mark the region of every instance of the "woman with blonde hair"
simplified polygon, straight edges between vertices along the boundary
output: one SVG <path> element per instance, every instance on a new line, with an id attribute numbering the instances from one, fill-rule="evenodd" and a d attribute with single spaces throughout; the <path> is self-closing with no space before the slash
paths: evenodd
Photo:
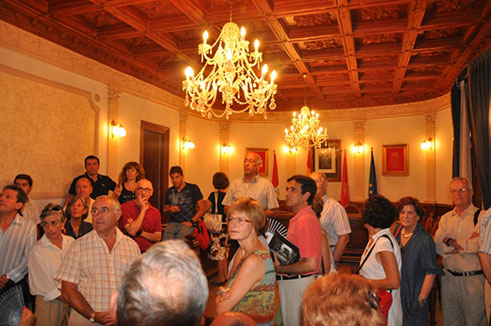
<path id="1" fill-rule="evenodd" d="M 139 163 L 131 161 L 126 163 L 123 167 L 121 172 L 118 178 L 118 184 L 113 193 L 114 198 L 118 199 L 121 204 L 132 200 L 136 198 L 136 185 L 138 181 L 145 178 L 145 173 L 143 167 Z"/>
<path id="2" fill-rule="evenodd" d="M 250 198 L 240 198 L 228 209 L 228 232 L 232 240 L 237 240 L 240 246 L 238 250 L 231 269 L 231 277 L 226 289 L 222 286 L 216 298 L 216 305 L 217 314 L 227 311 L 235 311 L 243 313 L 249 316 L 259 325 L 272 325 L 274 309 L 276 276 L 273 262 L 269 252 L 258 238 L 258 232 L 265 226 L 266 218 L 262 206 L 256 201 Z"/>
<path id="3" fill-rule="evenodd" d="M 367 280 L 359 276 L 342 274 L 330 274 L 322 277 L 312 283 L 303 294 L 302 308 L 303 326 L 379 326 L 382 321 L 382 317 L 379 310 L 375 287 Z"/>

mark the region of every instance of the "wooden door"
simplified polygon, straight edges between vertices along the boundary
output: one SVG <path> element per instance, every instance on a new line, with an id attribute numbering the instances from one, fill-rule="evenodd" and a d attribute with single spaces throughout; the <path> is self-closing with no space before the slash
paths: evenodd
<path id="1" fill-rule="evenodd" d="M 169 157 L 169 128 L 167 127 L 144 121 L 141 121 L 141 135 L 140 140 L 141 144 L 140 149 L 140 163 L 144 166 L 146 177 L 153 183 L 154 193 L 150 200 L 151 204 L 162 212 L 164 204 L 164 195 L 168 187 Z"/>

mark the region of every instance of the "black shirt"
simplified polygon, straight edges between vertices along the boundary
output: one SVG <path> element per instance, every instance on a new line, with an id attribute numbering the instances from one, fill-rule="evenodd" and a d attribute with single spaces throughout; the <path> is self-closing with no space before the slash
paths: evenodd
<path id="1" fill-rule="evenodd" d="M 73 179 L 69 190 L 69 194 L 76 195 L 76 191 L 75 189 L 76 183 L 80 178 L 85 177 L 90 180 L 93 190 L 90 196 L 92 199 L 96 199 L 99 196 L 104 195 L 108 195 L 109 190 L 113 191 L 116 187 L 116 183 L 108 176 L 97 174 L 97 180 L 95 181 L 87 175 L 87 171 L 86 173 L 77 177 Z"/>

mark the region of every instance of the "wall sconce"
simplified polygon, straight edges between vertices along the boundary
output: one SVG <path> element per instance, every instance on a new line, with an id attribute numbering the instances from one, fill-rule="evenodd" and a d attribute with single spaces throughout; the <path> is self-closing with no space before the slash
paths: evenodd
<path id="1" fill-rule="evenodd" d="M 357 141 L 353 146 L 353 148 L 352 149 L 355 154 L 362 154 L 363 152 L 363 148 L 364 150 L 363 143 L 362 145 L 361 141 Z"/>
<path id="2" fill-rule="evenodd" d="M 421 149 L 425 151 L 430 151 L 432 148 L 433 141 L 431 137 L 430 137 L 426 139 L 421 143 Z"/>
<path id="3" fill-rule="evenodd" d="M 111 133 L 113 138 L 118 137 L 125 137 L 127 133 L 122 123 L 118 122 L 117 122 L 113 120 L 111 123 Z"/>
<path id="4" fill-rule="evenodd" d="M 182 149 L 184 150 L 193 149 L 195 148 L 195 144 L 190 140 L 188 139 L 182 138 L 181 142 L 182 144 Z"/>
<path id="5" fill-rule="evenodd" d="M 296 153 L 297 149 L 296 147 L 290 147 L 285 145 L 283 149 L 284 152 L 289 154 L 293 154 Z"/>
<path id="6" fill-rule="evenodd" d="M 222 154 L 229 154 L 233 152 L 234 151 L 232 146 L 230 145 L 231 144 L 223 143 L 221 148 Z"/>

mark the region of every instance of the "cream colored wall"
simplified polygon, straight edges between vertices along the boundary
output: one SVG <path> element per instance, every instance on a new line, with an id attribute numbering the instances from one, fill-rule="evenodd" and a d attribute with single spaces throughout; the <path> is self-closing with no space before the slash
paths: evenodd
<path id="1" fill-rule="evenodd" d="M 36 48 L 31 55 L 25 54 L 25 47 L 21 52 L 0 45 L 0 65 L 57 83 L 49 87 L 79 94 L 87 94 L 100 110 L 99 124 L 94 132 L 97 137 L 97 154 L 101 159 L 101 174 L 107 171 L 108 136 L 107 131 L 108 86 L 121 86 L 122 91 L 119 98 L 118 120 L 124 124 L 127 130 L 127 137 L 118 140 L 115 159 L 118 170 L 129 160 L 139 160 L 140 146 L 140 122 L 144 120 L 170 128 L 170 166 L 180 164 L 179 148 L 181 135 L 179 107 L 182 103 L 154 89 L 149 85 L 145 88 L 141 82 L 111 70 L 56 45 L 50 45 L 67 58 L 67 62 L 60 61 L 60 67 L 47 56 L 45 61 L 35 58 Z M 418 146 L 425 135 L 425 127 L 423 115 L 397 118 L 367 120 L 365 127 L 365 147 L 374 146 L 379 191 L 394 201 L 405 195 L 413 195 L 424 201 L 426 183 L 425 156 Z M 305 173 L 307 151 L 301 150 L 292 156 L 283 152 L 284 122 L 275 123 L 268 119 L 269 122 L 231 123 L 229 140 L 235 150 L 230 157 L 228 176 L 232 180 L 243 175 L 242 163 L 246 147 L 269 148 L 269 162 L 267 179 L 271 180 L 273 163 L 273 149 L 277 155 L 280 185 L 280 198 L 284 198 L 286 179 L 293 173 Z M 200 186 L 205 197 L 212 190 L 211 177 L 220 167 L 219 145 L 220 135 L 218 122 L 206 120 L 189 115 L 186 124 L 186 136 L 196 144 L 196 148 L 183 154 L 185 179 Z M 451 176 L 451 127 L 450 110 L 436 112 L 436 197 L 438 202 L 449 203 L 447 193 L 448 181 Z M 382 177 L 381 144 L 409 143 L 409 177 Z M 351 190 L 353 182 L 354 154 L 349 150 L 353 143 L 353 124 L 349 121 L 323 122 L 331 139 L 342 139 L 342 149 L 348 149 L 348 177 Z M 86 71 L 77 73 L 67 67 L 72 57 L 90 68 L 90 76 L 81 75 Z M 23 157 L 22 148 L 10 146 L 7 142 L 4 146 L 11 157 Z M 340 198 L 340 182 L 330 182 L 329 194 L 336 199 Z M 366 195 L 370 157 L 367 151 L 364 157 L 365 180 L 364 191 Z M 35 178 L 35 195 L 45 193 L 50 190 Z M 62 143 L 68 143 L 66 137 L 61 137 L 50 128 L 42 139 L 53 136 Z M 80 172 L 67 172 L 72 176 L 84 171 L 79 157 L 68 157 L 70 161 L 79 166 Z M 36 176 L 46 174 L 46 170 L 38 165 L 33 165 L 31 173 Z M 47 103 L 56 104 L 59 95 L 47 97 L 42 90 L 41 95 Z M 0 180 L 5 183 L 13 177 L 3 171 Z M 154 100 L 149 100 L 147 96 L 137 90 L 148 89 Z M 34 127 L 33 134 L 39 134 L 43 129 L 40 124 Z M 13 118 L 12 125 L 18 124 L 23 116 L 17 115 Z M 64 169 L 61 164 L 53 166 L 53 170 Z M 28 110 L 36 112 L 43 110 L 32 107 Z M 15 82 L 7 82 L 7 86 L 16 86 Z M 0 44 L 5 43 L 3 38 L 7 33 L 0 37 Z M 45 40 L 39 40 L 39 46 L 44 46 Z M 67 180 L 59 189 L 66 188 Z M 50 52 L 43 48 L 37 52 Z M 85 140 L 76 141 L 82 146 Z M 113 79 L 106 80 L 109 73 Z M 0 29 L 5 28 L 4 24 L 0 24 Z M 393 110 L 403 111 L 402 107 Z M 78 114 L 85 109 L 79 108 Z M 71 104 L 77 102 L 71 98 Z M 110 177 L 118 177 L 116 173 Z M 10 28 L 8 35 L 12 35 Z"/>

